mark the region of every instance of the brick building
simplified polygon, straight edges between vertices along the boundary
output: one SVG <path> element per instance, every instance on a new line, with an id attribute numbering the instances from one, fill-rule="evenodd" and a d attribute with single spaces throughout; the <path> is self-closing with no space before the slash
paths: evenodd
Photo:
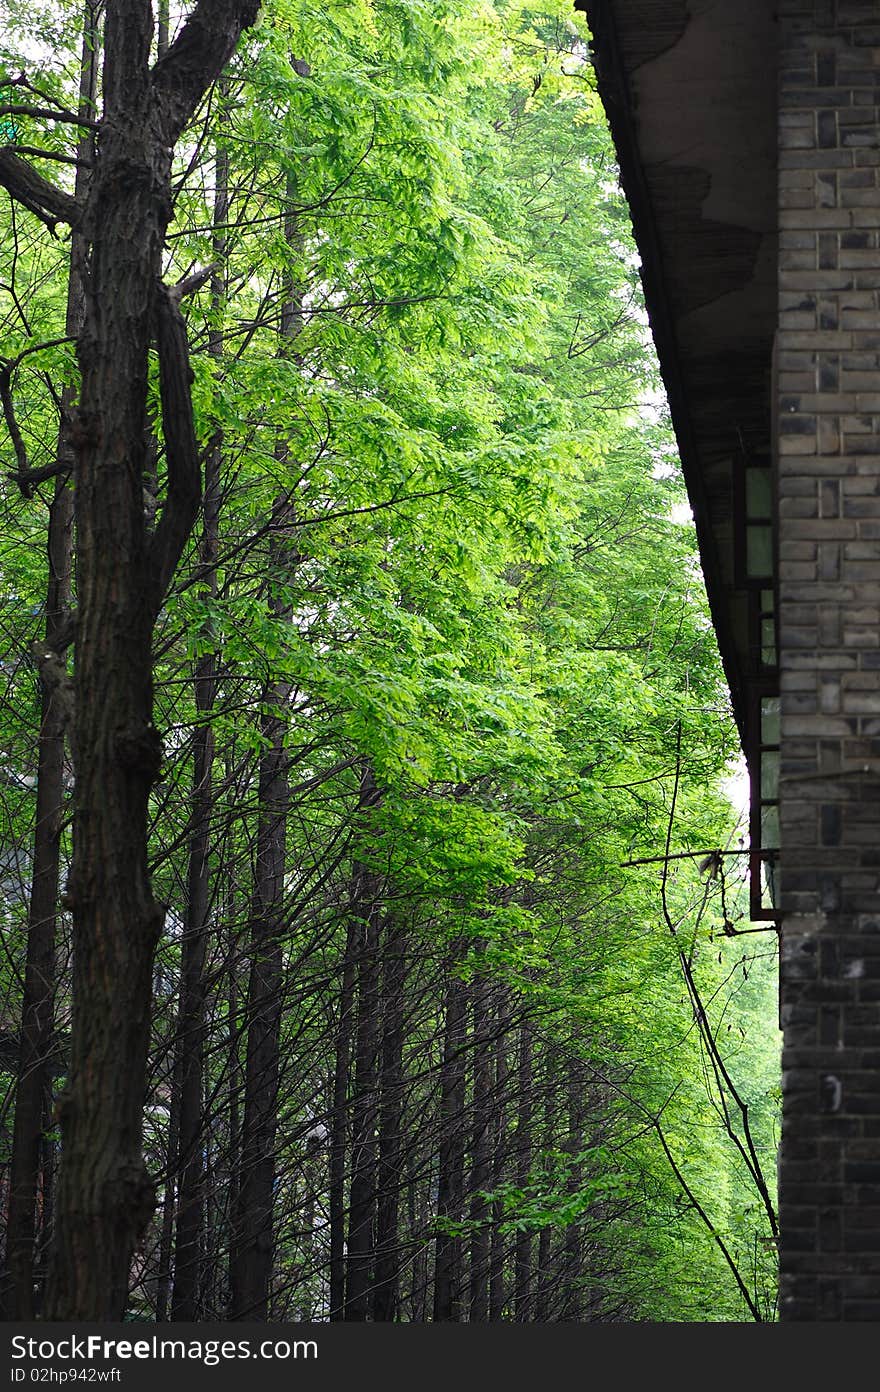
<path id="1" fill-rule="evenodd" d="M 645 290 L 696 521 L 712 611 L 751 774 L 752 914 L 781 924 L 781 1015 L 784 1034 L 780 1202 L 781 1316 L 799 1320 L 880 1320 L 880 4 L 875 0 L 578 0 L 591 24 L 600 89 L 612 127 L 642 258 Z"/>

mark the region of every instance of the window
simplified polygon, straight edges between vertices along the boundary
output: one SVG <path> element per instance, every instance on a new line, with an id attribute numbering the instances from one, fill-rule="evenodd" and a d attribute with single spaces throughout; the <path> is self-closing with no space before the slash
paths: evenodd
<path id="1" fill-rule="evenodd" d="M 735 579 L 737 588 L 746 591 L 749 641 L 746 755 L 750 773 L 750 915 L 755 920 L 774 920 L 778 915 L 778 862 L 780 846 L 779 789 L 780 738 L 776 571 L 775 479 L 769 455 L 742 455 L 735 471 L 734 508 L 735 530 Z"/>
<path id="2" fill-rule="evenodd" d="M 759 692 L 750 709 L 750 723 L 757 738 L 750 740 L 749 759 L 751 791 L 750 830 L 750 911 L 752 919 L 771 919 L 777 917 L 778 895 L 778 861 L 780 846 L 779 782 L 780 750 L 780 701 L 778 695 L 763 695 Z"/>

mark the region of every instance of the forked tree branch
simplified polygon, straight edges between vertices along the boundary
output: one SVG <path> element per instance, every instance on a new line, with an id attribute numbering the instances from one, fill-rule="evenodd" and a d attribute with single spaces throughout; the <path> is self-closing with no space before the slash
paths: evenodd
<path id="1" fill-rule="evenodd" d="M 31 498 L 33 485 L 53 477 L 69 469 L 69 465 L 56 461 L 49 465 L 31 469 L 26 446 L 16 417 L 12 392 L 12 375 L 24 359 L 43 350 L 74 341 L 68 336 L 29 345 L 13 359 L 0 359 L 0 404 L 13 447 L 18 469 L 7 476 L 19 485 L 24 498 Z"/>
<path id="2" fill-rule="evenodd" d="M 6 362 L 0 366 L 0 402 L 8 431 L 10 436 L 18 467 L 17 476 L 27 476 L 30 472 L 27 450 L 16 418 L 11 388 L 12 363 Z M 28 491 L 25 496 L 30 496 Z"/>
<path id="3" fill-rule="evenodd" d="M 188 276 L 183 278 L 167 289 L 167 293 L 173 304 L 179 305 L 183 298 L 195 293 L 207 283 L 220 268 L 218 263 L 213 263 L 195 272 Z"/>
<path id="4" fill-rule="evenodd" d="M 0 117 L 7 116 L 23 115 L 34 119 L 45 119 L 67 124 L 71 124 L 94 131 L 99 130 L 99 124 L 95 121 L 63 108 L 41 107 L 23 103 L 0 104 Z"/>
<path id="5" fill-rule="evenodd" d="M 162 138 L 168 146 L 173 146 L 195 111 L 211 84 L 218 76 L 234 53 L 242 31 L 255 23 L 261 0 L 199 0 L 174 42 L 153 67 L 152 82 Z"/>
<path id="6" fill-rule="evenodd" d="M 82 212 L 78 201 L 58 188 L 32 168 L 29 162 L 23 159 L 8 145 L 0 149 L 0 186 L 5 187 L 10 195 L 35 215 L 54 232 L 56 223 L 63 222 L 75 228 Z"/>

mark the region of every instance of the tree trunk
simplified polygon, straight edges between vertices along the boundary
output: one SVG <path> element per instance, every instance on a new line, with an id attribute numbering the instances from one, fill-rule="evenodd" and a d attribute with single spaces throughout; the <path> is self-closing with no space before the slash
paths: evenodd
<path id="1" fill-rule="evenodd" d="M 400 1240 L 398 1225 L 401 1179 L 403 1108 L 403 1061 L 405 969 L 405 937 L 398 920 L 393 916 L 388 919 L 382 955 L 383 969 L 383 1024 L 379 1092 L 379 1128 L 378 1196 L 376 1229 L 373 1316 L 374 1321 L 392 1322 L 398 1314 L 400 1271 Z"/>
<path id="2" fill-rule="evenodd" d="M 357 935 L 357 1018 L 354 1055 L 354 1091 L 352 1111 L 352 1147 L 344 1320 L 363 1321 L 368 1317 L 372 1287 L 377 1195 L 376 1102 L 379 1043 L 379 953 L 382 906 L 382 877 L 367 863 L 358 859 L 353 866 L 351 911 Z M 369 835 L 372 812 L 382 801 L 369 760 L 363 760 L 359 800 L 362 825 Z"/>
<path id="3" fill-rule="evenodd" d="M 179 1053 L 180 1123 L 177 1163 L 178 1167 L 177 1214 L 171 1320 L 195 1322 L 199 1319 L 198 1275 L 203 1223 L 203 1175 L 202 1116 L 205 1031 L 205 967 L 208 931 L 209 891 L 208 863 L 213 736 L 208 724 L 202 724 L 195 734 L 193 759 L 192 831 L 189 849 L 187 911 L 183 936 L 177 1044 Z M 197 711 L 203 715 L 212 709 L 215 678 L 215 657 L 211 654 L 197 659 L 195 679 Z M 212 541 L 216 542 L 216 514 L 209 520 L 207 506 L 202 552 L 204 558 Z M 206 470 L 206 482 L 214 470 Z"/>
<path id="4" fill-rule="evenodd" d="M 169 44 L 169 17 L 170 5 L 169 0 L 158 0 L 157 11 L 157 54 L 161 59 L 167 51 Z"/>
<path id="5" fill-rule="evenodd" d="M 187 912 L 182 947 L 179 1020 L 177 1038 L 180 1066 L 180 1116 L 177 1220 L 171 1320 L 195 1323 L 201 1317 L 199 1299 L 199 1266 L 204 1234 L 204 1187 L 202 1098 L 206 1031 L 205 1020 L 205 964 L 208 940 L 210 892 L 209 861 L 209 832 L 213 806 L 212 777 L 214 738 L 210 723 L 217 686 L 217 656 L 211 651 L 196 659 L 193 690 L 198 724 L 194 737 L 192 811 L 187 880 Z M 207 455 L 204 485 L 203 524 L 199 559 L 202 572 L 201 591 L 210 598 L 216 597 L 219 532 L 221 448 L 218 440 Z M 212 252 L 216 269 L 211 282 L 212 312 L 218 318 L 226 292 L 225 269 L 226 241 L 223 231 L 228 217 L 228 154 L 219 149 L 215 158 L 214 234 Z M 215 323 L 209 334 L 209 353 L 216 362 L 221 357 L 223 338 Z"/>
<path id="6" fill-rule="evenodd" d="M 34 1282 L 35 1292 L 34 1309 L 37 1319 L 42 1315 L 42 1297 L 45 1290 L 51 1238 L 54 1227 L 54 1200 L 57 1146 L 55 1140 L 44 1132 L 41 1142 L 40 1169 L 40 1187 L 38 1193 L 38 1202 L 40 1210 L 40 1220 L 38 1225 L 34 1269 Z M 44 1115 L 49 1118 L 51 1114 L 51 1077 L 47 1081 L 47 1095 Z"/>
<path id="7" fill-rule="evenodd" d="M 430 1287 L 428 1274 L 430 1247 L 424 1236 L 426 1224 L 425 1214 L 429 1207 L 425 1200 L 426 1185 L 419 1172 L 421 1156 L 417 1142 L 408 1146 L 408 1177 L 407 1194 L 409 1231 L 412 1238 L 417 1238 L 418 1244 L 412 1259 L 409 1304 L 409 1319 L 413 1322 L 424 1323 L 428 1321 L 428 1299 Z"/>
<path id="8" fill-rule="evenodd" d="M 289 684 L 279 681 L 268 694 L 274 705 L 264 707 L 260 729 L 267 747 L 260 759 L 255 887 L 250 930 L 251 956 L 247 1006 L 248 1025 L 244 1108 L 237 1210 L 233 1225 L 230 1319 L 268 1320 L 273 1248 L 273 1189 L 275 1174 L 275 1142 L 283 972 L 281 942 L 284 925 L 284 872 L 289 791 L 284 743 L 288 721 L 284 708 L 289 696 Z"/>
<path id="9" fill-rule="evenodd" d="M 247 1008 L 248 1032 L 243 1128 L 237 1214 L 233 1223 L 230 1318 L 268 1320 L 273 1254 L 273 1209 L 276 1120 L 283 981 L 281 937 L 285 927 L 284 884 L 287 820 L 290 802 L 285 744 L 291 684 L 283 680 L 272 683 L 267 693 L 260 725 L 265 747 L 260 763 L 256 882 L 251 934 L 251 967 Z M 297 561 L 288 539 L 293 506 L 288 495 L 281 494 L 273 507 L 270 571 L 290 571 Z M 293 345 L 303 326 L 302 290 L 288 278 L 280 308 L 279 357 L 294 358 Z M 285 238 L 289 249 L 301 247 L 301 237 L 293 210 L 296 192 L 293 176 L 287 176 Z M 290 621 L 290 606 L 270 589 L 270 608 L 278 621 Z M 288 445 L 282 441 L 274 451 L 280 465 L 288 463 Z"/>
<path id="10" fill-rule="evenodd" d="M 500 986 L 496 996 L 495 1091 L 492 1113 L 493 1128 L 492 1147 L 492 1188 L 496 1193 L 504 1183 L 508 1151 L 507 1112 L 509 1079 L 508 1040 L 510 1025 L 509 994 L 507 988 Z M 503 1319 L 507 1300 L 507 1290 L 505 1266 L 509 1246 L 501 1229 L 504 1213 L 503 1202 L 497 1201 L 493 1205 L 492 1216 L 489 1288 L 489 1322 L 499 1322 Z"/>
<path id="11" fill-rule="evenodd" d="M 553 1230 L 548 1225 L 539 1230 L 537 1245 L 537 1259 L 533 1278 L 534 1300 L 534 1313 L 533 1318 L 535 1322 L 548 1322 L 551 1317 L 551 1298 L 554 1274 L 551 1268 Z M 548 1050 L 545 1045 L 541 1059 L 542 1068 L 539 1075 L 543 1081 L 543 1146 L 550 1153 L 558 1146 L 559 1139 L 556 1117 L 558 1105 L 550 1084 L 551 1078 L 554 1074 L 553 1055 L 548 1059 Z"/>
<path id="12" fill-rule="evenodd" d="M 532 1065 L 532 1037 L 530 1023 L 524 1019 L 520 1028 L 518 1074 L 518 1101 L 515 1156 L 515 1181 L 518 1189 L 524 1190 L 529 1180 L 532 1163 L 532 1138 L 533 1118 L 532 1095 L 533 1084 Z M 514 1251 L 514 1317 L 517 1322 L 529 1322 L 532 1318 L 532 1259 L 533 1235 L 527 1230 L 517 1232 Z"/>
<path id="13" fill-rule="evenodd" d="M 343 1320 L 345 1299 L 345 1185 L 347 1145 L 348 1100 L 351 1069 L 351 1051 L 355 995 L 357 931 L 353 917 L 349 915 L 347 921 L 335 1049 L 329 1159 L 329 1211 L 330 1235 L 329 1320 Z"/>
<path id="14" fill-rule="evenodd" d="M 232 894 L 227 898 L 229 927 L 226 944 L 227 964 L 227 1024 L 226 1047 L 228 1077 L 227 1090 L 228 1124 L 228 1167 L 229 1183 L 227 1201 L 227 1212 L 230 1222 L 238 1210 L 241 1144 L 240 1110 L 242 1087 L 242 1074 L 239 1044 L 239 1021 L 240 999 L 238 967 L 238 937 L 235 926 L 235 913 Z M 225 1306 L 231 1301 L 233 1254 L 232 1244 L 228 1243 L 228 1299 Z"/>
<path id="15" fill-rule="evenodd" d="M 581 1180 L 581 1168 L 579 1157 L 582 1146 L 584 1111 L 584 1084 L 575 1059 L 569 1058 L 565 1064 L 568 1134 L 564 1146 L 569 1158 L 567 1190 L 572 1197 L 578 1193 Z M 566 1228 L 562 1256 L 562 1303 L 560 1319 L 573 1323 L 581 1318 L 583 1306 L 582 1260 L 583 1246 L 583 1231 L 580 1221 L 574 1220 Z"/>
<path id="16" fill-rule="evenodd" d="M 197 514 L 200 490 L 185 331 L 175 300 L 159 283 L 165 231 L 171 213 L 170 170 L 172 149 L 210 82 L 220 73 L 259 6 L 252 0 L 200 0 L 175 41 L 151 73 L 152 16 L 148 0 L 108 0 L 105 26 L 104 117 L 83 218 L 92 246 L 83 330 L 77 346 L 82 380 L 76 434 L 77 617 L 75 659 L 75 755 L 74 850 L 68 893 L 74 930 L 73 1011 L 70 1078 L 60 1108 L 63 1150 L 57 1197 L 58 1221 L 47 1314 L 53 1320 L 119 1320 L 124 1312 L 133 1251 L 152 1214 L 156 1197 L 142 1155 L 142 1120 L 155 948 L 165 913 L 151 892 L 147 860 L 147 805 L 161 765 L 162 744 L 152 721 L 152 633 L 157 614 Z M 167 496 L 154 536 L 146 534 L 143 501 L 147 448 L 147 364 L 152 334 L 157 338 L 168 474 Z"/>
<path id="17" fill-rule="evenodd" d="M 160 1233 L 156 1295 L 156 1322 L 161 1323 L 168 1320 L 172 1280 L 172 1261 L 176 1196 L 175 1176 L 178 1168 L 179 1116 L 180 1112 L 179 1059 L 176 1059 L 173 1073 L 169 1112 L 165 1185 L 162 1203 L 162 1217 Z"/>
<path id="18" fill-rule="evenodd" d="M 34 1258 L 37 1194 L 40 1181 L 41 1140 L 46 1124 L 51 1125 L 46 1104 L 51 1091 L 57 914 L 60 864 L 60 843 L 64 786 L 64 742 L 65 720 L 58 686 L 42 685 L 33 864 L 10 1173 L 10 1186 L 2 1308 L 4 1319 L 30 1320 L 34 1318 Z M 50 564 L 46 626 L 46 647 L 54 652 L 54 636 L 66 612 L 70 591 L 70 524 L 73 499 L 65 477 L 58 480 L 50 511 L 48 545 Z"/>
<path id="19" fill-rule="evenodd" d="M 467 991 L 465 985 L 450 971 L 445 997 L 444 1050 L 441 1073 L 439 1173 L 437 1206 L 438 1234 L 436 1238 L 433 1317 L 435 1322 L 456 1322 L 461 1320 L 462 1284 L 461 1274 L 462 1238 L 454 1231 L 444 1230 L 444 1223 L 460 1224 L 463 1218 L 465 1153 L 464 1148 L 464 1122 L 466 1081 L 465 1054 Z"/>
<path id="20" fill-rule="evenodd" d="M 40 730 L 37 757 L 36 817 L 15 1113 L 10 1173 L 10 1196 L 7 1223 L 6 1259 L 0 1308 L 5 1318 L 26 1321 L 34 1318 L 34 1256 L 36 1199 L 39 1182 L 41 1138 L 49 1119 L 46 1103 L 51 1096 L 56 935 L 60 868 L 60 845 L 64 792 L 64 742 L 67 719 L 59 685 L 43 680 Z M 49 512 L 47 546 L 49 569 L 46 604 L 45 651 L 56 655 L 67 645 L 61 634 L 68 623 L 71 594 L 73 498 L 69 473 L 59 474 Z M 91 119 L 95 108 L 100 5 L 87 2 L 84 8 L 78 113 Z M 85 245 L 81 234 L 74 233 L 71 246 L 65 333 L 74 339 L 82 328 L 84 309 L 82 274 Z M 57 447 L 57 458 L 73 466 L 69 426 L 75 400 L 72 390 L 63 389 Z M 89 134 L 79 141 L 76 193 L 81 198 L 87 182 L 86 162 L 91 158 L 93 141 Z"/>
<path id="21" fill-rule="evenodd" d="M 489 1186 L 491 1171 L 491 1125 L 493 1053 L 489 1043 L 489 1017 L 488 984 L 478 976 L 471 986 L 474 1060 L 470 1186 L 471 1190 L 470 1219 L 472 1225 L 470 1258 L 469 1318 L 471 1322 L 487 1322 L 489 1313 L 488 1298 L 488 1274 L 490 1245 L 489 1204 L 484 1196 Z"/>

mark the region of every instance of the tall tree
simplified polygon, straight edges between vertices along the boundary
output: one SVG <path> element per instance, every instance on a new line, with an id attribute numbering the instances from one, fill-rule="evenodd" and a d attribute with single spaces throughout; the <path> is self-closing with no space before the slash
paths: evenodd
<path id="1" fill-rule="evenodd" d="M 5 1272 L 1 1305 L 8 1318 L 31 1319 L 34 1314 L 34 1279 L 35 1207 L 40 1164 L 41 1137 L 51 1126 L 51 1087 L 53 1071 L 55 962 L 65 775 L 64 743 L 70 716 L 67 677 L 60 655 L 67 643 L 71 601 L 73 496 L 69 480 L 74 464 L 71 428 L 75 397 L 69 385 L 61 391 L 57 452 L 58 472 L 49 509 L 47 540 L 49 574 L 46 598 L 45 642 L 34 649 L 42 675 L 42 702 L 36 778 L 37 798 L 17 1090 L 11 1165 Z M 101 3 L 88 0 L 83 9 L 78 114 L 86 124 L 94 118 L 98 75 Z M 83 324 L 85 239 L 80 231 L 72 235 L 65 326 L 65 337 L 75 340 Z M 95 142 L 87 125 L 77 144 L 75 197 L 83 199 Z M 26 496 L 30 496 L 31 484 L 25 476 L 19 482 Z"/>
<path id="2" fill-rule="evenodd" d="M 443 1060 L 441 1073 L 439 1166 L 437 1208 L 438 1228 L 435 1256 L 433 1319 L 439 1322 L 459 1322 L 462 1317 L 463 1292 L 462 1251 L 463 1247 L 460 1225 L 464 1217 L 465 1177 L 467 988 L 456 973 L 458 962 L 450 963 L 444 1006 Z"/>
<path id="3" fill-rule="evenodd" d="M 204 1168 L 201 1138 L 205 1035 L 206 979 L 210 902 L 210 824 L 213 805 L 212 781 L 215 738 L 210 720 L 216 695 L 218 659 L 211 646 L 210 624 L 205 634 L 209 650 L 196 657 L 194 673 L 194 703 L 199 724 L 194 737 L 192 784 L 192 819 L 187 872 L 187 898 L 182 947 L 176 1080 L 179 1097 L 177 1216 L 171 1319 L 194 1322 L 199 1312 L 199 1267 L 204 1225 Z M 211 296 L 213 322 L 207 349 L 218 367 L 224 345 L 221 324 L 226 290 L 226 248 L 225 229 L 229 212 L 229 154 L 222 146 L 216 150 L 213 218 Z M 202 592 L 208 601 L 216 597 L 222 459 L 220 438 L 215 438 L 206 452 L 202 528 L 199 549 Z"/>
<path id="4" fill-rule="evenodd" d="M 374 1283 L 374 1253 L 376 1238 L 377 1177 L 377 1091 L 380 1055 L 380 956 L 383 910 L 383 878 L 366 856 L 354 862 L 352 873 L 351 912 L 356 924 L 357 1002 L 354 1050 L 351 1163 L 344 1317 L 349 1321 L 367 1320 Z M 362 761 L 359 802 L 368 836 L 382 797 L 371 762 Z"/>
<path id="5" fill-rule="evenodd" d="M 286 744 L 289 721 L 287 708 L 292 692 L 291 683 L 283 678 L 270 682 L 264 694 L 260 728 L 264 746 L 260 757 L 258 784 L 258 819 L 251 938 L 251 966 L 247 1004 L 247 1052 L 242 1140 L 231 1262 L 231 1316 L 267 1320 L 272 1270 L 274 1159 L 282 1002 L 282 941 L 286 924 L 285 870 L 289 801 Z M 287 488 L 273 502 L 270 556 L 269 604 L 276 623 L 288 626 L 293 615 L 282 593 L 298 561 L 290 539 L 296 511 L 292 488 Z M 289 266 L 284 276 L 279 329 L 279 357 L 286 362 L 298 362 L 295 345 L 303 323 L 303 290 Z M 292 260 L 302 253 L 302 238 L 295 215 L 296 181 L 292 173 L 286 178 L 284 232 L 286 250 Z M 283 438 L 274 450 L 278 465 L 288 467 L 290 448 Z M 308 65 L 293 59 L 293 71 L 307 76 Z"/>
<path id="6" fill-rule="evenodd" d="M 161 739 L 152 722 L 152 635 L 155 619 L 196 515 L 200 494 L 198 454 L 193 430 L 185 331 L 176 296 L 160 283 L 162 250 L 171 210 L 171 156 L 178 137 L 258 12 L 256 0 L 200 0 L 165 56 L 151 68 L 152 14 L 145 0 L 107 0 L 100 133 L 85 197 L 70 197 L 9 150 L 0 158 L 0 182 L 41 220 L 67 222 L 86 236 L 90 249 L 82 331 L 77 344 L 81 381 L 73 437 L 76 454 L 75 793 L 73 862 L 66 892 L 74 931 L 74 997 L 69 1080 L 59 1107 L 65 1145 L 57 1196 L 58 1224 L 46 1314 L 55 1319 L 119 1318 L 124 1310 L 132 1251 L 154 1209 L 153 1186 L 143 1166 L 141 1115 L 149 1029 L 153 955 L 165 914 L 151 893 L 147 863 L 147 798 L 161 766 Z M 144 524 L 144 480 L 147 467 L 147 362 L 153 334 L 159 350 L 168 481 L 162 514 L 152 537 Z"/>
<path id="7" fill-rule="evenodd" d="M 402 1259 L 399 1223 L 399 1211 L 402 1183 L 401 1160 L 404 1153 L 403 1112 L 405 1016 L 406 1004 L 406 936 L 399 919 L 392 911 L 386 917 L 381 953 L 381 971 L 382 1028 L 378 1088 L 378 1128 L 377 1201 L 372 1319 L 386 1323 L 396 1319 L 399 1308 Z"/>

